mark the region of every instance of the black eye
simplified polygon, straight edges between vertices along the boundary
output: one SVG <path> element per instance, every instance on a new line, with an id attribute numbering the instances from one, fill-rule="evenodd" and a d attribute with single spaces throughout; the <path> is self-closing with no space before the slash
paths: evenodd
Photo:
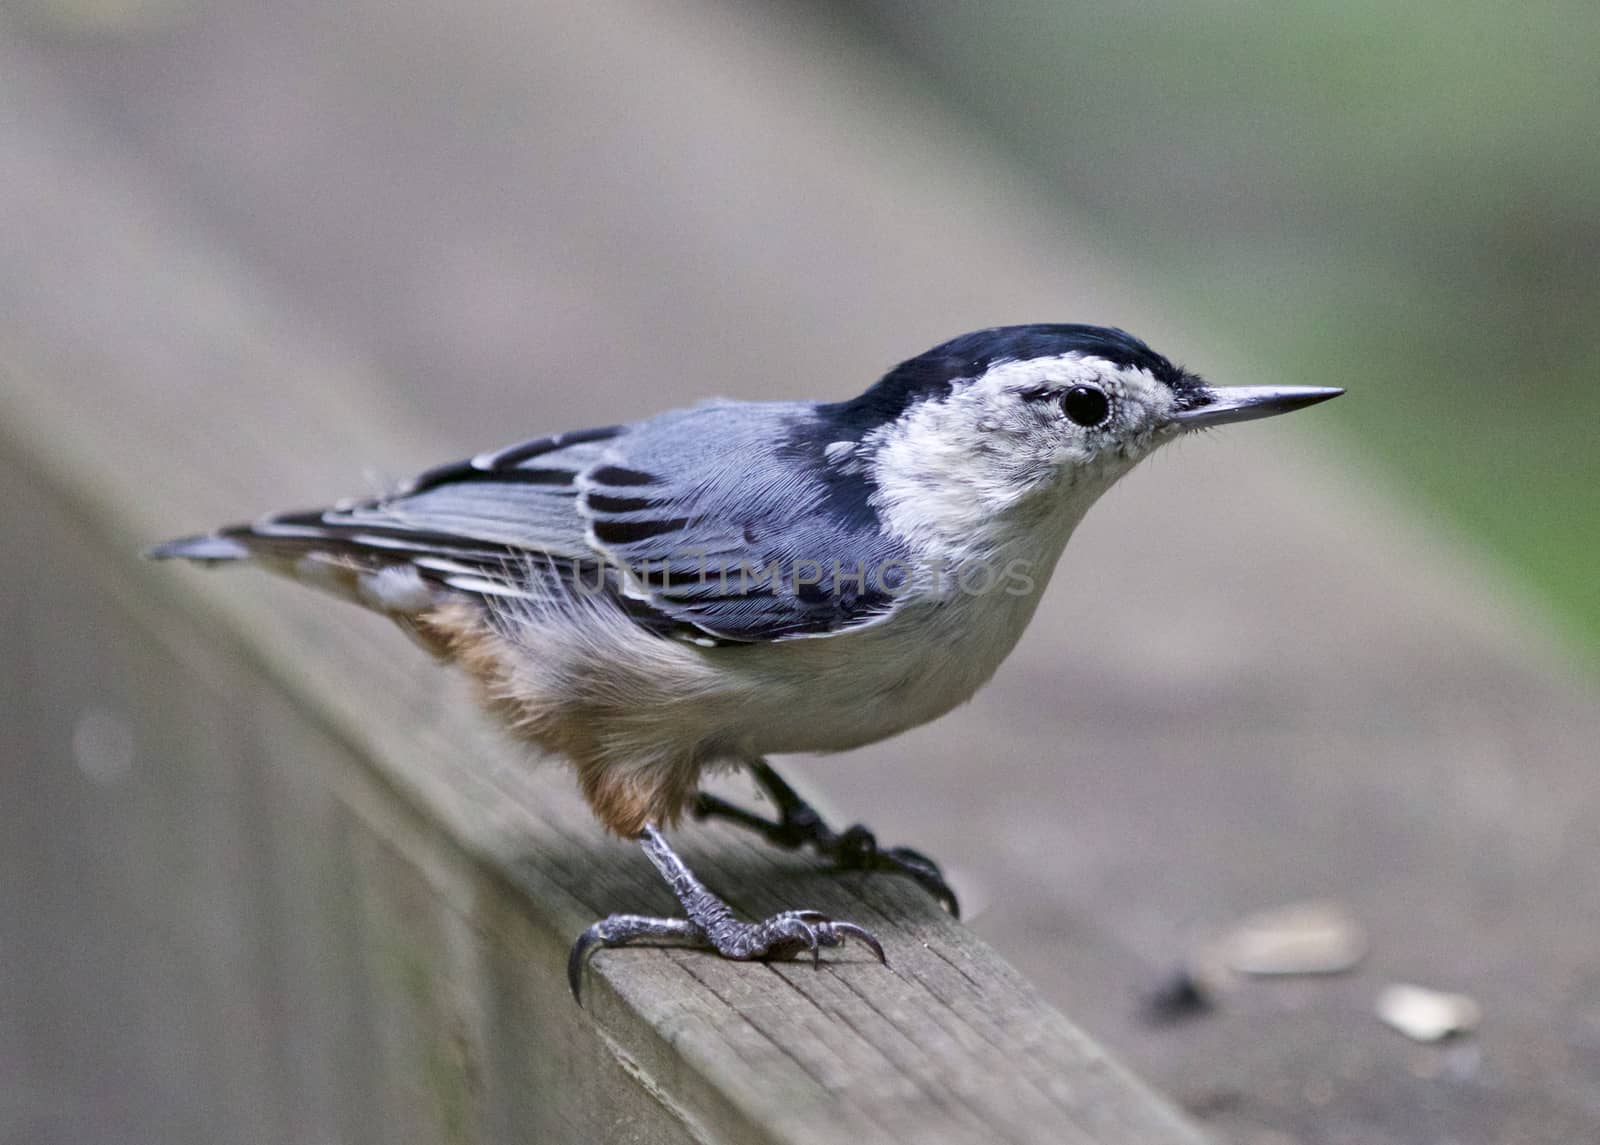
<path id="1" fill-rule="evenodd" d="M 1085 385 L 1076 385 L 1066 391 L 1061 400 L 1063 410 L 1069 419 L 1081 426 L 1091 427 L 1100 425 L 1106 421 L 1110 412 L 1110 402 L 1105 393 L 1096 387 Z"/>

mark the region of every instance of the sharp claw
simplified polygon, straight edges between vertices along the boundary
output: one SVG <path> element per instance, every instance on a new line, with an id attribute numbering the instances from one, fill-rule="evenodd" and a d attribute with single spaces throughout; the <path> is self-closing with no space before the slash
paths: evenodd
<path id="1" fill-rule="evenodd" d="M 911 878 L 926 890 L 956 919 L 960 919 L 960 908 L 958 899 L 944 878 L 937 864 L 918 851 L 908 847 L 898 847 L 881 855 L 894 868 Z"/>
<path id="2" fill-rule="evenodd" d="M 781 925 L 774 933 L 774 938 L 768 941 L 764 948 L 757 948 L 745 957 L 760 959 L 796 957 L 807 950 L 820 959 L 820 939 L 818 927 L 807 921 L 807 916 L 818 915 L 819 912 L 791 911 L 772 921 L 781 921 Z"/>
<path id="3" fill-rule="evenodd" d="M 854 937 L 865 945 L 875 954 L 882 965 L 887 965 L 887 960 L 885 952 L 881 944 L 871 932 L 856 924 L 848 922 L 834 922 L 831 927 L 840 935 L 840 942 L 845 937 Z"/>
<path id="4" fill-rule="evenodd" d="M 960 905 L 952 889 L 941 879 L 934 885 L 922 884 L 950 914 L 956 920 L 961 919 Z"/>
<path id="5" fill-rule="evenodd" d="M 960 919 L 959 903 L 953 891 L 946 882 L 937 864 L 920 852 L 908 847 L 878 849 L 871 835 L 858 825 L 851 828 L 840 837 L 842 845 L 834 852 L 834 860 L 839 870 L 889 871 L 910 878 L 929 893 L 955 918 Z"/>
<path id="6" fill-rule="evenodd" d="M 808 943 L 808 948 L 813 954 L 815 958 L 820 958 L 820 944 L 818 930 L 810 924 L 801 923 Z"/>
<path id="7" fill-rule="evenodd" d="M 582 1008 L 581 990 L 583 971 L 588 958 L 594 951 L 605 944 L 604 939 L 599 932 L 599 924 L 595 924 L 583 932 L 573 945 L 569 954 L 567 969 L 569 986 L 575 1001 Z"/>
<path id="8" fill-rule="evenodd" d="M 930 873 L 937 872 L 938 866 L 933 860 L 923 853 L 913 848 L 905 846 L 893 848 L 890 854 L 901 861 L 918 865 Z"/>

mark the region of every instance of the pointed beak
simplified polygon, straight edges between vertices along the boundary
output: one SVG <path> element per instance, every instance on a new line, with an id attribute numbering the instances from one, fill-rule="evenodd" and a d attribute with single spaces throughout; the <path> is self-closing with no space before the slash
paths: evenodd
<path id="1" fill-rule="evenodd" d="M 1339 388 L 1291 386 L 1240 386 L 1236 387 L 1207 387 L 1198 400 L 1203 403 L 1174 415 L 1173 422 L 1183 429 L 1194 429 L 1268 417 L 1290 412 L 1334 398 L 1346 392 Z"/>

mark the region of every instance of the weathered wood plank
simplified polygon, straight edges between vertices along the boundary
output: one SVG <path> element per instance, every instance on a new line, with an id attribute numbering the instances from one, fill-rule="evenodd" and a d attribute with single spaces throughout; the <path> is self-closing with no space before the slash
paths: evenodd
<path id="1" fill-rule="evenodd" d="M 356 457 L 420 460 L 443 447 L 393 411 L 362 367 L 307 342 L 250 272 L 205 245 L 137 164 L 126 160 L 25 57 L 0 45 L 0 103 L 11 109 L 0 154 L 10 192 L 0 235 L 0 437 L 18 488 L 34 483 L 27 548 L 50 582 L 29 581 L 31 664 L 79 676 L 80 691 L 119 686 L 151 784 L 103 817 L 142 838 L 109 842 L 110 952 L 146 909 L 185 966 L 170 968 L 129 1037 L 161 1043 L 173 1079 L 210 1078 L 187 1137 L 245 1124 L 280 1140 L 329 1128 L 358 1140 L 606 1139 L 795 1142 L 842 1135 L 859 1140 L 1159 1142 L 1197 1139 L 1178 1116 L 1114 1064 L 979 941 L 914 891 L 889 879 L 850 885 L 716 829 L 685 835 L 687 855 L 740 907 L 757 915 L 801 899 L 875 927 L 890 946 L 891 970 L 851 953 L 822 966 L 736 966 L 687 952 L 617 951 L 595 960 L 588 1012 L 572 1007 L 560 969 L 566 945 L 588 920 L 610 909 L 671 910 L 667 894 L 632 848 L 602 839 L 559 770 L 531 768 L 471 714 L 462 684 L 428 663 L 382 622 L 267 579 L 138 566 L 138 546 L 183 524 L 221 520 L 262 499 L 332 496 Z M 178 1009 L 203 1062 L 164 1040 L 167 1010 Z M 60 766 L 62 729 L 54 723 L 32 755 L 36 768 Z M 161 956 L 148 951 L 118 983 L 132 991 Z"/>

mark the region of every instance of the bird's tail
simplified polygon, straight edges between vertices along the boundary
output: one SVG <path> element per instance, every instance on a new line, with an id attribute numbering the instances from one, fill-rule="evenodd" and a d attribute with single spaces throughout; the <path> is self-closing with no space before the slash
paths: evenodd
<path id="1" fill-rule="evenodd" d="M 143 554 L 153 560 L 185 560 L 207 567 L 238 563 L 253 564 L 390 615 L 415 613 L 435 606 L 445 593 L 500 597 L 527 596 L 526 571 L 527 555 L 500 543 L 412 528 L 400 523 L 344 520 L 349 505 L 330 509 L 276 514 L 251 523 L 227 526 L 210 533 L 177 538 L 153 546 Z"/>
<path id="2" fill-rule="evenodd" d="M 173 539 L 153 546 L 144 552 L 145 558 L 156 560 L 185 559 L 210 565 L 218 563 L 250 559 L 253 554 L 247 545 L 234 537 L 213 533 Z"/>

